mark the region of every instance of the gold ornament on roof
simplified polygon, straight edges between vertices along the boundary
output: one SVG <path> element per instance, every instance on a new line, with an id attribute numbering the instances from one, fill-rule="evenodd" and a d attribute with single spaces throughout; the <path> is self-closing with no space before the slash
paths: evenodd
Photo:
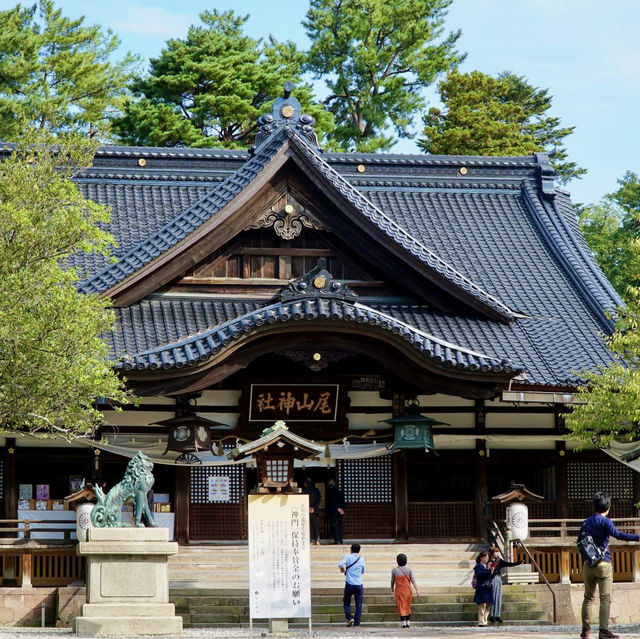
<path id="1" fill-rule="evenodd" d="M 281 112 L 282 117 L 287 118 L 291 118 L 294 114 L 294 109 L 292 105 L 287 104 L 282 107 Z"/>
<path id="2" fill-rule="evenodd" d="M 313 281 L 315 288 L 319 289 L 323 288 L 326 284 L 326 278 L 323 276 L 317 276 Z"/>

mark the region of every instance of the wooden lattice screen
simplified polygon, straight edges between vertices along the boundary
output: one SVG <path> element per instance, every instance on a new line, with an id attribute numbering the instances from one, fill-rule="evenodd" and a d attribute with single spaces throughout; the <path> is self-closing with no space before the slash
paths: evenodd
<path id="1" fill-rule="evenodd" d="M 247 535 L 246 488 L 244 465 L 224 465 L 208 467 L 192 467 L 190 475 L 190 505 L 189 510 L 190 538 L 194 540 L 226 540 L 245 539 Z M 229 484 L 229 498 L 225 501 L 209 501 L 209 477 L 227 477 Z"/>
<path id="2" fill-rule="evenodd" d="M 409 537 L 414 538 L 468 538 L 473 536 L 476 522 L 475 511 L 475 502 L 409 502 Z"/>
<path id="3" fill-rule="evenodd" d="M 568 478 L 568 495 L 569 499 L 581 500 L 579 499 L 591 500 L 596 492 L 603 490 L 609 492 L 614 499 L 633 499 L 633 469 L 613 460 L 600 460 L 596 463 L 589 461 L 570 461 L 567 466 Z"/>
<path id="4" fill-rule="evenodd" d="M 395 534 L 391 456 L 355 460 L 338 460 L 338 483 L 345 497 L 344 537 L 349 539 L 378 538 L 393 538 Z"/>

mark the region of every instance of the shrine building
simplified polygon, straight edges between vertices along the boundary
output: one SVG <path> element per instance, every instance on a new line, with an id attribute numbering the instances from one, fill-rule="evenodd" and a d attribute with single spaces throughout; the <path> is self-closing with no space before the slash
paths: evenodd
<path id="1" fill-rule="evenodd" d="M 615 516 L 632 517 L 640 497 L 638 474 L 606 450 L 577 451 L 567 438 L 563 415 L 578 401 L 584 371 L 612 361 L 603 338 L 614 330 L 609 314 L 622 302 L 596 263 L 579 230 L 569 193 L 556 185 L 548 157 L 542 153 L 524 157 L 478 157 L 325 152 L 319 147 L 311 118 L 302 114 L 299 102 L 287 92 L 262 119 L 252 151 L 103 146 L 77 183 L 85 197 L 110 207 L 115 261 L 96 255 L 75 255 L 82 292 L 112 298 L 117 323 L 109 339 L 115 366 L 141 401 L 120 411 L 101 403 L 108 423 L 86 444 L 44 441 L 26 437 L 5 440 L 3 497 L 6 518 L 15 518 L 23 499 L 21 484 L 50 484 L 50 500 L 70 493 L 69 480 L 118 482 L 130 456 L 140 449 L 155 462 L 156 489 L 179 542 L 241 541 L 247 538 L 247 496 L 259 480 L 255 463 L 228 458 L 230 450 L 259 439 L 264 429 L 282 420 L 294 436 L 314 441 L 322 452 L 310 459 L 294 459 L 293 472 L 298 487 L 309 476 L 324 494 L 327 480 L 334 479 L 345 495 L 344 540 L 477 540 L 483 538 L 486 502 L 516 482 L 545 499 L 530 506 L 531 519 L 581 518 L 590 514 L 592 493 L 603 488 L 613 493 Z M 321 537 L 330 541 L 329 525 L 321 518 Z M 494 518 L 505 517 L 496 503 Z"/>

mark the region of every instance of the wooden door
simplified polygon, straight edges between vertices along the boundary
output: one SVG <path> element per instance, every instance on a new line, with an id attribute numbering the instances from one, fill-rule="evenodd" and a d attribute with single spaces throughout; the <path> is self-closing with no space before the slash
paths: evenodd
<path id="1" fill-rule="evenodd" d="M 246 482 L 244 465 L 233 465 L 191 467 L 190 472 L 189 537 L 194 541 L 219 540 L 242 540 L 247 538 Z M 212 501 L 210 487 L 215 478 L 226 478 L 223 485 L 228 486 L 228 497 L 222 501 Z"/>

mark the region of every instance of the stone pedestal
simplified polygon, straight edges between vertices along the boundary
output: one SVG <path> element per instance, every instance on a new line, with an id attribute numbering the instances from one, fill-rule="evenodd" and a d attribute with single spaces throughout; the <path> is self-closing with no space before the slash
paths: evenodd
<path id="1" fill-rule="evenodd" d="M 182 618 L 175 615 L 174 605 L 169 602 L 168 571 L 168 556 L 179 552 L 177 543 L 168 541 L 168 530 L 164 528 L 89 528 L 87 532 L 87 541 L 78 543 L 78 554 L 85 556 L 87 561 L 86 572 L 87 603 L 83 605 L 82 616 L 75 619 L 75 630 L 77 634 L 96 636 L 139 635 L 165 635 L 180 634 L 182 630 Z"/>

